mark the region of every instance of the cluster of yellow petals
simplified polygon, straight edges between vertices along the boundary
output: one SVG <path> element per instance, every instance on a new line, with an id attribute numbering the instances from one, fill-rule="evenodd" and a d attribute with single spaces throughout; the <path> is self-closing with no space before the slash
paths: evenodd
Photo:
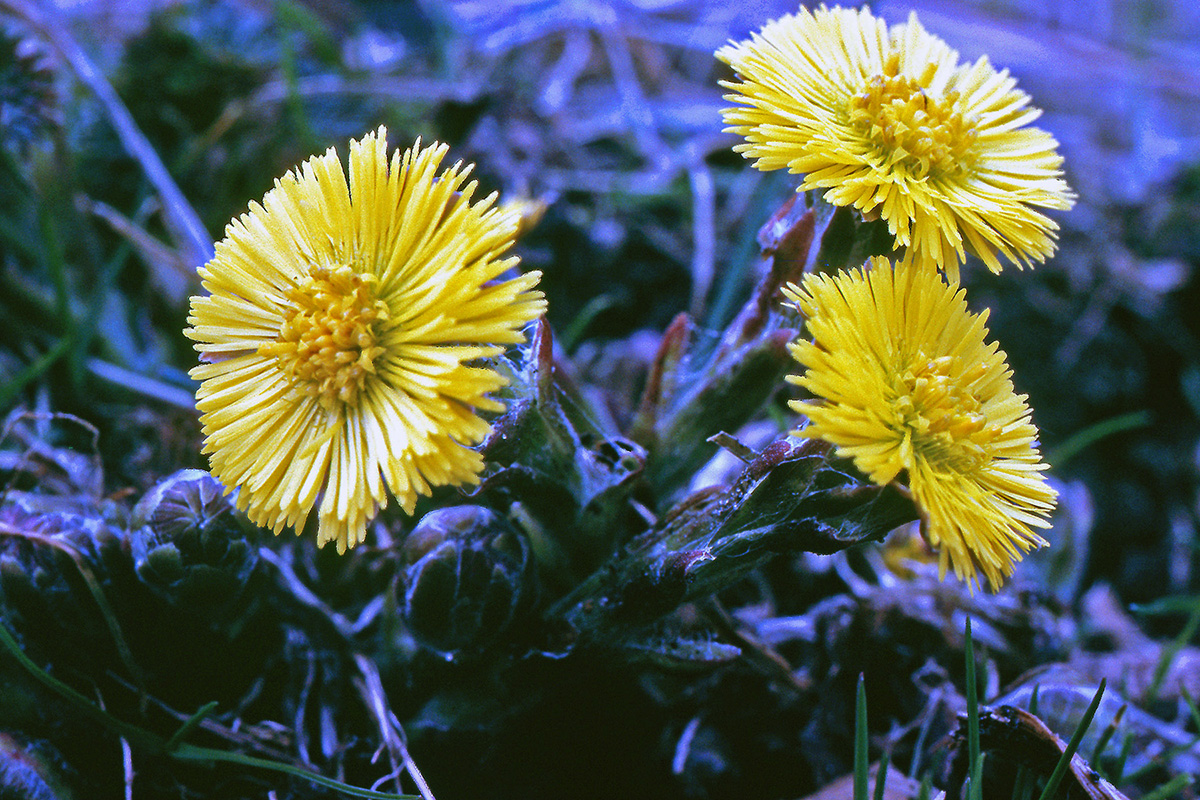
<path id="1" fill-rule="evenodd" d="M 728 130 L 747 139 L 735 148 L 763 170 L 785 169 L 805 175 L 799 189 L 822 189 L 828 202 L 884 219 L 906 261 L 931 265 L 955 280 L 967 252 L 977 254 L 994 273 L 1001 270 L 1000 256 L 1021 266 L 1045 260 L 1054 250 L 1057 224 L 1037 209 L 1068 209 L 1075 198 L 1063 179 L 1056 141 L 1048 132 L 1029 126 L 1040 114 L 1006 71 L 997 72 L 985 58 L 964 66 L 955 51 L 923 28 L 914 13 L 905 24 L 889 27 L 868 10 L 820 7 L 775 19 L 748 40 L 728 44 L 715 54 L 734 69 L 741 80 L 722 82 L 736 106 L 723 111 Z"/>
<path id="2" fill-rule="evenodd" d="M 338 403 L 355 404 L 369 376 L 376 374 L 374 360 L 386 351 L 378 345 L 379 333 L 376 326 L 386 324 L 388 317 L 388 305 L 375 297 L 376 275 L 355 273 L 348 265 L 335 268 L 318 267 L 299 285 L 289 291 L 287 296 L 292 305 L 285 313 L 282 328 L 276 341 L 259 345 L 259 355 L 276 356 L 282 369 L 301 384 L 306 393 L 318 397 L 327 410 L 335 410 Z"/>
<path id="3" fill-rule="evenodd" d="M 286 525 L 301 531 L 311 511 L 318 511 L 318 544 L 333 541 L 341 552 L 365 540 L 366 525 L 393 496 L 407 513 L 435 486 L 477 482 L 484 461 L 475 448 L 490 428 L 477 412 L 504 409 L 490 394 L 507 382 L 486 360 L 523 339 L 522 328 L 545 310 L 536 272 L 504 279 L 518 260 L 505 254 L 515 240 L 520 215 L 495 207 L 495 195 L 472 203 L 475 186 L 462 164 L 438 172 L 447 147 L 437 144 L 388 154 L 384 128 L 350 144 L 348 176 L 334 148 L 314 157 L 275 183 L 275 188 L 228 227 L 213 259 L 199 271 L 207 295 L 192 298 L 188 334 L 202 358 L 191 375 L 202 382 L 196 397 L 212 472 L 228 489 L 237 489 L 237 503 L 253 522 L 280 532 Z"/>
<path id="4" fill-rule="evenodd" d="M 1046 480 L 1026 397 L 1015 393 L 1004 353 L 986 339 L 986 313 L 969 313 L 962 288 L 945 282 L 936 271 L 875 258 L 863 269 L 807 276 L 800 287 L 788 286 L 784 293 L 805 318 L 810 339 L 793 343 L 792 354 L 807 371 L 788 380 L 808 390 L 816 399 L 791 404 L 810 421 L 797 433 L 826 440 L 880 486 L 896 480 L 906 483 L 923 514 L 926 535 L 939 552 L 941 572 L 951 566 L 958 577 L 974 583 L 981 572 L 993 588 L 999 587 L 1025 552 L 1046 543 L 1032 528 L 1045 528 L 1056 497 Z"/>
<path id="5" fill-rule="evenodd" d="M 848 115 L 849 125 L 875 146 L 872 161 L 891 171 L 907 171 L 913 179 L 934 178 L 957 178 L 968 172 L 974 161 L 975 128 L 956 106 L 959 96 L 953 89 L 940 99 L 926 91 L 937 72 L 937 64 L 927 64 L 919 77 L 913 78 L 900 73 L 900 53 L 892 52 L 887 56 L 882 73 L 869 78 L 862 93 L 851 98 Z"/>

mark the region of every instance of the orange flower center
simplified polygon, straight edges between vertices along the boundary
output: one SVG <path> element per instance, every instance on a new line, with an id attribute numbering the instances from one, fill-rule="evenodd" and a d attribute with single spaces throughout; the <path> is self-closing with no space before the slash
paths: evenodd
<path id="1" fill-rule="evenodd" d="M 280 333 L 275 342 L 260 346 L 258 354 L 276 358 L 281 369 L 302 384 L 306 393 L 319 398 L 322 405 L 331 410 L 339 404 L 353 404 L 363 390 L 369 377 L 376 372 L 374 362 L 384 350 L 378 344 L 379 326 L 388 320 L 387 305 L 376 296 L 377 276 L 356 272 L 348 266 L 333 268 L 316 267 L 306 280 L 287 294 L 292 306 L 286 313 Z"/>
<path id="2" fill-rule="evenodd" d="M 972 386 L 987 374 L 987 365 L 981 363 L 966 371 L 957 369 L 958 359 L 952 355 L 930 359 L 919 353 L 912 366 L 901 374 L 902 391 L 893 405 L 901 425 L 912 440 L 913 449 L 931 463 L 959 470 L 970 469 L 987 461 L 990 457 L 985 448 L 1000 432 L 999 426 L 989 423 L 981 402 L 972 391 Z"/>
<path id="3" fill-rule="evenodd" d="M 899 53 L 892 52 L 886 61 L 883 73 L 870 78 L 864 91 L 852 98 L 849 111 L 849 123 L 868 141 L 878 166 L 890 169 L 905 169 L 912 178 L 960 175 L 970 168 L 976 133 L 972 124 L 955 108 L 960 94 L 952 89 L 939 99 L 926 92 L 938 67 L 930 62 L 917 80 L 899 74 Z"/>

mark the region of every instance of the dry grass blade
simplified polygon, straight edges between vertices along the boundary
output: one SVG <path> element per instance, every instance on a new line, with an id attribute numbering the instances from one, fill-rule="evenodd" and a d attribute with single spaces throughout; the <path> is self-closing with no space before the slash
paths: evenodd
<path id="1" fill-rule="evenodd" d="M 213 254 L 212 240 L 197 214 L 169 173 L 158 154 L 142 132 L 113 87 L 70 34 L 66 27 L 47 18 L 43 8 L 25 0 L 0 0 L 0 9 L 16 15 L 57 49 L 77 77 L 96 97 L 103 106 L 123 145 L 132 157 L 136 159 L 162 200 L 165 222 L 175 238 L 185 261 L 198 267 L 209 260 Z"/>

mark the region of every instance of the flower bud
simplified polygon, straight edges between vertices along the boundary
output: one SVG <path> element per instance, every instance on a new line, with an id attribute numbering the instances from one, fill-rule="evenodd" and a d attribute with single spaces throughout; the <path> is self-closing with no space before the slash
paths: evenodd
<path id="1" fill-rule="evenodd" d="M 409 565 L 405 571 L 403 615 L 411 631 L 424 645 L 447 655 L 469 650 L 481 650 L 496 641 L 533 603 L 537 591 L 527 540 L 491 509 L 475 506 L 457 506 L 439 509 L 426 514 L 405 540 L 405 554 Z"/>
<path id="2" fill-rule="evenodd" d="M 110 653 L 109 630 L 93 591 L 98 590 L 108 597 L 119 595 L 133 578 L 125 533 L 105 518 L 99 508 L 58 498 L 19 494 L 0 505 L 0 522 L 11 534 L 0 538 L 0 613 L 13 620 L 25 639 L 47 657 L 65 658 L 68 663 L 85 651 L 91 663 L 96 663 L 100 653 Z"/>
<path id="3" fill-rule="evenodd" d="M 132 546 L 138 577 L 160 597 L 196 611 L 220 614 L 239 596 L 258 561 L 257 549 L 249 542 L 232 505 L 217 480 L 205 471 L 190 469 L 177 472 L 162 480 L 145 495 L 134 509 L 132 517 Z"/>

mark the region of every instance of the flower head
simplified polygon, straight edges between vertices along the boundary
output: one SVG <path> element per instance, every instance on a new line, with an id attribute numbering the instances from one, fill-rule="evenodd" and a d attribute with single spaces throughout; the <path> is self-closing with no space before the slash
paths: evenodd
<path id="1" fill-rule="evenodd" d="M 239 487 L 237 502 L 253 522 L 280 532 L 286 524 L 300 530 L 312 508 L 319 506 L 318 544 L 335 541 L 340 552 L 364 540 L 366 524 L 392 494 L 407 513 L 432 486 L 476 483 L 483 457 L 469 446 L 481 442 L 490 426 L 475 412 L 503 410 L 488 394 L 506 384 L 504 378 L 481 361 L 524 339 L 520 329 L 545 310 L 536 272 L 500 281 L 518 259 L 504 256 L 516 233 L 517 217 L 494 208 L 495 195 L 472 204 L 475 182 L 464 184 L 472 167 L 459 164 L 437 174 L 447 146 L 434 144 L 388 155 L 384 128 L 349 144 L 349 180 L 333 147 L 284 176 L 249 212 L 230 223 L 213 259 L 199 271 L 208 296 L 193 297 L 186 334 L 195 341 L 203 362 L 190 373 L 202 383 L 196 397 L 213 474 L 228 488 Z"/>
<path id="2" fill-rule="evenodd" d="M 807 389 L 816 399 L 791 404 L 811 422 L 797 433 L 829 441 L 877 485 L 903 478 L 923 514 L 925 533 L 938 548 L 941 574 L 949 564 L 960 578 L 975 582 L 979 571 L 997 588 L 1025 551 L 1047 543 L 1031 529 L 1045 527 L 1056 496 L 1045 480 L 1026 396 L 1015 394 L 1005 354 L 986 340 L 986 315 L 968 312 L 963 291 L 955 284 L 947 285 L 936 272 L 875 258 L 865 268 L 831 275 L 810 274 L 799 288 L 791 284 L 784 293 L 804 315 L 812 340 L 791 344 L 793 356 L 807 371 L 788 380 Z"/>
<path id="3" fill-rule="evenodd" d="M 1035 208 L 1069 209 L 1075 198 L 1061 177 L 1061 161 L 1053 136 L 1028 124 L 1040 115 L 1006 71 L 997 72 L 985 58 L 960 66 L 957 53 L 921 26 L 914 13 L 905 24 L 889 27 L 869 11 L 822 7 L 771 21 L 749 40 L 724 46 L 715 55 L 737 71 L 742 82 L 724 82 L 728 100 L 740 104 L 723 112 L 729 130 L 748 139 L 736 148 L 763 170 L 785 169 L 806 175 L 799 189 L 824 189 L 828 202 L 884 218 L 899 247 L 907 247 L 905 260 L 936 265 L 957 281 L 958 267 L 968 249 L 980 257 L 994 273 L 1001 270 L 998 254 L 1020 265 L 1043 260 L 1053 252 L 1056 224 Z"/>

